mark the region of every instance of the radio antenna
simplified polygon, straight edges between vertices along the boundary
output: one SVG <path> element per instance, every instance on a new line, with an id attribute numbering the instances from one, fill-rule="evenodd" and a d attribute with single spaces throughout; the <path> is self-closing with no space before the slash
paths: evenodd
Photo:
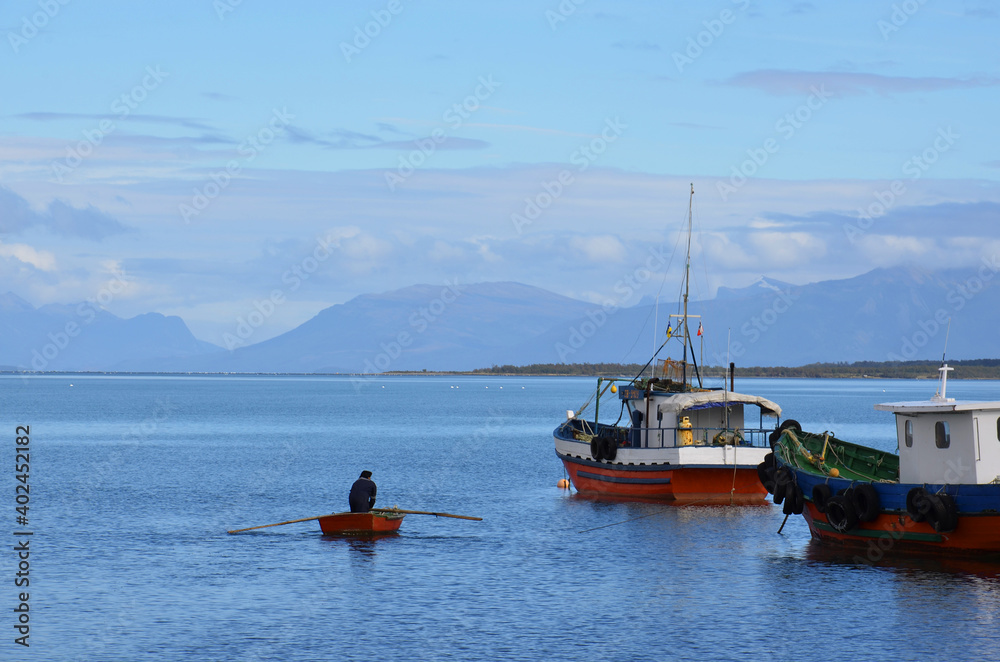
<path id="1" fill-rule="evenodd" d="M 951 318 L 949 317 L 948 321 L 948 325 L 946 331 L 946 335 L 943 353 L 942 356 L 942 364 L 945 364 L 945 359 L 950 332 L 950 328 Z"/>

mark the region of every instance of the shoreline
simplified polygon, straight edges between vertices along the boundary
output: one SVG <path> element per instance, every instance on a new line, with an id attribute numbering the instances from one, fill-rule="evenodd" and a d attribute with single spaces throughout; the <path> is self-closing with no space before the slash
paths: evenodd
<path id="1" fill-rule="evenodd" d="M 638 367 L 633 370 L 572 370 L 558 371 L 533 369 L 531 365 L 519 369 L 480 369 L 468 371 L 390 371 L 379 373 L 344 372 L 232 372 L 162 371 L 110 371 L 92 370 L 42 371 L 0 370 L 0 375 L 20 377 L 93 376 L 188 376 L 223 377 L 253 376 L 322 377 L 327 376 L 372 379 L 383 377 L 428 376 L 511 377 L 544 377 L 629 378 L 636 374 Z M 828 379 L 880 379 L 935 380 L 938 363 L 930 361 L 928 366 L 893 366 L 897 369 L 881 369 L 871 366 L 864 371 L 846 366 L 830 368 L 813 366 L 793 367 L 766 367 L 736 368 L 735 378 Z M 959 369 L 951 379 L 966 380 L 1000 380 L 1000 365 L 962 365 L 961 361 L 948 364 Z M 723 379 L 729 376 L 720 368 L 716 367 L 702 376 L 706 379 Z"/>

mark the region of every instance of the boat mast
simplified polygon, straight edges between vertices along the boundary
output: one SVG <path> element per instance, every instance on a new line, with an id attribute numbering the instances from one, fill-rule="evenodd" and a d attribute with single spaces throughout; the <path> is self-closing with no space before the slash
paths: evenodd
<path id="1" fill-rule="evenodd" d="M 682 377 L 682 383 L 686 384 L 687 370 L 687 345 L 689 336 L 688 321 L 688 308 L 690 269 L 691 239 L 692 235 L 692 210 L 694 190 L 693 189 L 693 183 L 691 183 L 689 202 L 688 229 L 686 260 L 684 282 L 685 287 L 683 297 L 683 314 L 682 321 L 684 329 L 683 340 L 684 347 L 682 368 L 683 372 Z"/>
<path id="2" fill-rule="evenodd" d="M 691 245 L 693 230 L 692 211 L 694 190 L 692 182 L 689 203 L 687 251 L 684 280 L 683 311 L 683 331 L 682 340 L 684 347 L 682 383 L 687 384 L 687 359 L 689 346 L 691 351 L 691 357 L 694 367 L 694 377 L 697 377 L 699 389 L 703 386 L 695 350 L 689 333 L 688 308 L 690 277 Z"/>

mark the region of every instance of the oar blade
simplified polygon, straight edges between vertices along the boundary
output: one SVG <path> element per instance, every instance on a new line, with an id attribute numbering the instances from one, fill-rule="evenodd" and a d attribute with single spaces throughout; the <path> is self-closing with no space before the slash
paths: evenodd
<path id="1" fill-rule="evenodd" d="M 478 521 L 482 521 L 483 517 L 467 516 L 440 512 L 426 511 L 406 510 L 395 508 L 390 509 L 380 509 L 380 512 L 391 512 L 409 514 L 419 514 L 462 519 Z"/>
<path id="2" fill-rule="evenodd" d="M 234 534 L 246 531 L 294 523 L 316 520 L 324 516 L 317 516 L 292 520 L 281 522 L 244 528 L 240 529 L 227 531 L 228 534 Z"/>

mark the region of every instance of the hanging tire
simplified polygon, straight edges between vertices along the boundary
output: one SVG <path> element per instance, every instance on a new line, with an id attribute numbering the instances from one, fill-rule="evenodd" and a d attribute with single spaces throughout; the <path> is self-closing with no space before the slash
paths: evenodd
<path id="1" fill-rule="evenodd" d="M 766 457 L 765 461 L 760 463 L 757 467 L 757 473 L 759 481 L 764 487 L 768 493 L 773 494 L 775 489 L 774 474 L 774 470 L 773 465 L 769 467 L 767 466 Z M 769 453 L 768 457 L 772 457 Z"/>
<path id="2" fill-rule="evenodd" d="M 859 521 L 851 500 L 843 495 L 838 495 L 830 498 L 827 504 L 827 510 L 826 514 L 827 520 L 831 527 L 837 531 L 843 533 L 851 530 L 857 527 Z"/>
<path id="3" fill-rule="evenodd" d="M 924 522 L 930 510 L 931 506 L 926 489 L 922 487 L 914 487 L 907 493 L 906 502 L 906 511 L 910 518 L 914 522 Z"/>
<path id="4" fill-rule="evenodd" d="M 881 511 L 881 506 L 879 496 L 874 486 L 869 483 L 863 483 L 855 486 L 852 490 L 852 504 L 861 522 L 870 522 L 877 518 Z"/>
<path id="5" fill-rule="evenodd" d="M 603 437 L 597 436 L 593 436 L 590 442 L 590 451 L 594 460 L 599 461 L 603 460 L 602 445 Z"/>
<path id="6" fill-rule="evenodd" d="M 812 500 L 814 505 L 819 512 L 825 514 L 828 502 L 832 496 L 832 491 L 828 484 L 822 483 L 818 483 L 813 487 L 812 494 Z"/>
<path id="7" fill-rule="evenodd" d="M 794 475 L 788 467 L 779 467 L 775 473 L 775 483 L 773 495 L 773 500 L 776 505 L 781 505 L 786 496 L 787 489 L 789 485 L 793 485 L 794 481 Z"/>
<path id="8" fill-rule="evenodd" d="M 804 512 L 805 506 L 805 500 L 804 495 L 802 490 L 796 486 L 796 502 L 793 510 L 793 514 L 800 515 Z"/>
<path id="9" fill-rule="evenodd" d="M 779 424 L 778 430 L 782 431 L 789 428 L 793 429 L 797 432 L 801 432 L 802 430 L 801 426 L 798 421 L 793 419 L 789 419 Z"/>
<path id="10" fill-rule="evenodd" d="M 786 466 L 782 466 L 775 471 L 775 479 L 776 489 L 784 487 L 795 482 L 793 470 Z"/>
<path id="11" fill-rule="evenodd" d="M 790 485 L 786 487 L 783 502 L 782 513 L 786 515 L 790 515 L 794 514 L 795 498 L 795 494 L 799 489 L 794 485 Z"/>
<path id="12" fill-rule="evenodd" d="M 804 507 L 804 497 L 800 488 L 794 484 L 789 484 L 786 488 L 783 508 L 782 513 L 788 515 L 797 514 L 802 514 Z"/>
<path id="13" fill-rule="evenodd" d="M 801 432 L 801 425 L 795 419 L 788 419 L 780 424 L 769 436 L 769 442 L 773 451 L 775 445 L 780 438 L 784 430 L 791 428 L 797 432 Z"/>
<path id="14" fill-rule="evenodd" d="M 926 515 L 926 519 L 936 532 L 941 533 L 948 533 L 953 531 L 957 528 L 958 522 L 958 512 L 953 498 L 946 493 L 928 495 L 928 500 L 930 507 Z"/>
<path id="15" fill-rule="evenodd" d="M 775 484 L 773 495 L 773 501 L 775 505 L 781 505 L 785 499 L 787 486 L 780 486 Z"/>
<path id="16" fill-rule="evenodd" d="M 602 455 L 605 460 L 612 461 L 616 458 L 617 452 L 617 444 L 613 436 L 604 437 L 602 449 Z"/>

